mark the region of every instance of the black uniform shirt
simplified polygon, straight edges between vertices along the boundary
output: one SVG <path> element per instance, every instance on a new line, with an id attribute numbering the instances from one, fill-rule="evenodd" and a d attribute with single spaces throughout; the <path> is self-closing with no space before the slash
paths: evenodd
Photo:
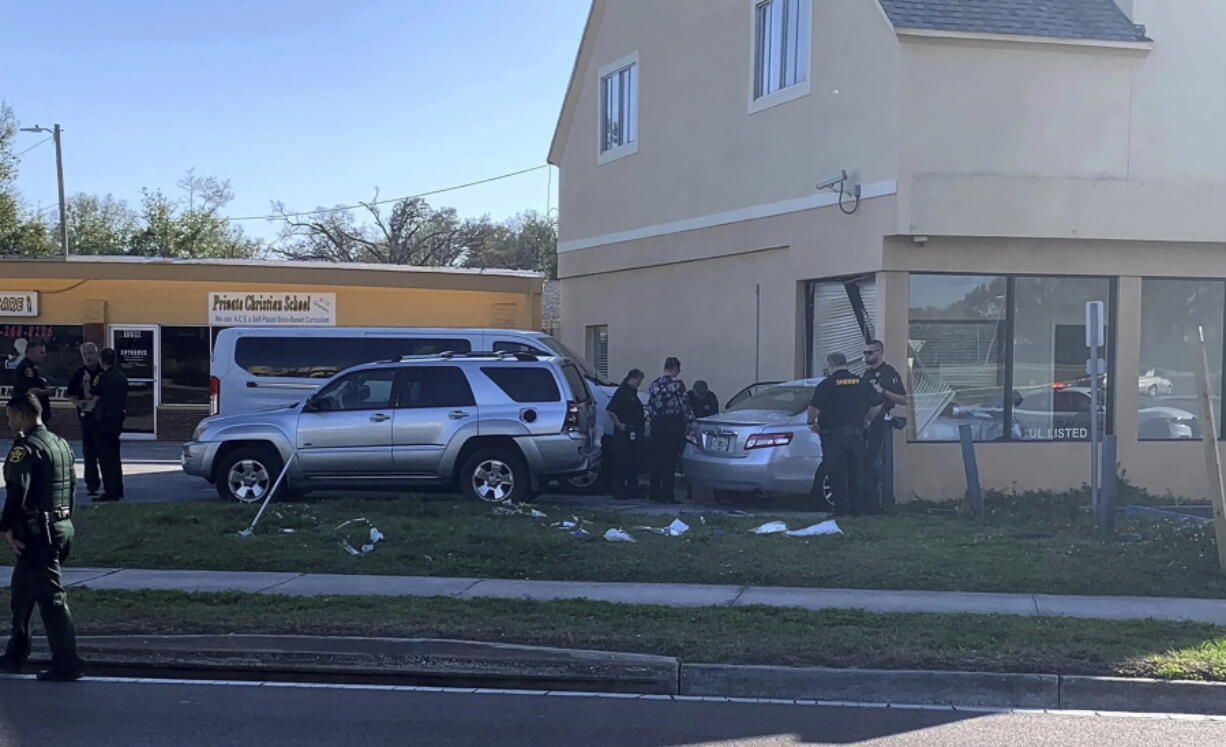
<path id="1" fill-rule="evenodd" d="M 128 381 L 126 375 L 115 365 L 100 374 L 98 388 L 99 402 L 95 409 L 97 420 L 121 421 L 125 418 L 128 394 Z"/>
<path id="2" fill-rule="evenodd" d="M 815 389 L 810 405 L 819 410 L 819 427 L 824 431 L 848 427 L 863 427 L 865 417 L 873 401 L 869 395 L 876 395 L 864 382 L 845 369 L 840 369 L 819 383 Z"/>
<path id="3" fill-rule="evenodd" d="M 14 395 L 19 396 L 26 394 L 32 388 L 44 389 L 48 387 L 48 382 L 41 374 L 37 365 L 33 363 L 30 359 L 26 358 L 18 366 L 15 370 Z M 49 416 L 51 406 L 49 396 L 41 394 L 38 398 L 45 414 Z"/>
<path id="4" fill-rule="evenodd" d="M 714 393 L 708 390 L 705 394 L 700 395 L 695 390 L 691 390 L 687 393 L 689 398 L 691 408 L 695 418 L 702 418 L 711 416 L 719 413 L 719 404 L 718 399 Z"/>
<path id="5" fill-rule="evenodd" d="M 887 363 L 883 363 L 875 369 L 868 369 L 861 378 L 869 388 L 870 394 L 872 398 L 870 406 L 883 405 L 882 413 L 889 412 L 897 405 L 882 394 L 880 396 L 872 386 L 872 382 L 877 382 L 886 391 L 899 395 L 907 395 L 899 372 Z"/>
<path id="6" fill-rule="evenodd" d="M 67 397 L 76 397 L 83 400 L 86 398 L 85 389 L 85 382 L 88 377 L 90 391 L 94 396 L 98 395 L 99 382 L 102 372 L 101 366 L 90 368 L 82 365 L 73 375 L 69 382 L 66 391 Z"/>
<path id="7" fill-rule="evenodd" d="M 606 410 L 616 415 L 619 421 L 641 436 L 644 429 L 645 421 L 645 415 L 643 405 L 639 399 L 636 390 L 625 384 L 618 387 Z"/>

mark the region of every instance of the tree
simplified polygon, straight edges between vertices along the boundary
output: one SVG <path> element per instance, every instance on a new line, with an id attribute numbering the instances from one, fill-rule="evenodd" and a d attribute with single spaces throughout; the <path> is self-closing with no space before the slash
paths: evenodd
<path id="1" fill-rule="evenodd" d="M 181 199 L 173 200 L 159 190 L 143 190 L 139 220 L 144 225 L 133 234 L 127 254 L 174 258 L 249 258 L 259 253 L 261 244 L 219 215 L 221 209 L 234 198 L 229 182 L 210 177 L 197 176 L 192 169 L 176 185 L 187 194 Z"/>
<path id="2" fill-rule="evenodd" d="M 19 158 L 12 151 L 13 140 L 17 131 L 17 124 L 11 108 L 5 102 L 0 102 L 0 255 L 35 256 L 54 253 L 56 248 L 46 226 L 34 216 L 24 215 L 23 207 L 13 185 Z"/>
<path id="3" fill-rule="evenodd" d="M 108 194 L 102 197 L 81 193 L 69 197 L 67 208 L 69 244 L 73 253 L 92 255 L 126 255 L 130 253 L 134 237 L 141 230 L 140 217 L 127 203 Z"/>
<path id="4" fill-rule="evenodd" d="M 375 200 L 360 204 L 369 222 L 359 223 L 352 209 L 318 209 L 308 215 L 290 213 L 282 203 L 274 203 L 274 210 L 284 224 L 279 240 L 287 244 L 276 253 L 293 260 L 423 266 L 459 266 L 490 237 L 494 230 L 487 218 L 461 220 L 453 208 L 434 209 L 423 199 L 409 198 L 396 201 L 386 215 L 375 194 Z"/>
<path id="5" fill-rule="evenodd" d="M 552 279 L 557 278 L 557 226 L 553 220 L 534 211 L 528 211 L 497 225 L 483 244 L 470 253 L 465 262 L 467 267 L 531 270 L 542 272 Z"/>

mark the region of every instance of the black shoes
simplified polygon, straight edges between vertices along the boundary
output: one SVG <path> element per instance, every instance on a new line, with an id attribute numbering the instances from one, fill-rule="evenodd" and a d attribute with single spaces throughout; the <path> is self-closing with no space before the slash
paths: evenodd
<path id="1" fill-rule="evenodd" d="M 121 496 L 115 496 L 105 494 L 95 497 L 91 500 L 94 502 L 118 502 L 124 498 Z"/>
<path id="2" fill-rule="evenodd" d="M 36 678 L 40 681 L 53 682 L 71 682 L 79 680 L 83 676 L 81 670 L 76 670 L 65 672 L 47 669 L 39 672 Z"/>

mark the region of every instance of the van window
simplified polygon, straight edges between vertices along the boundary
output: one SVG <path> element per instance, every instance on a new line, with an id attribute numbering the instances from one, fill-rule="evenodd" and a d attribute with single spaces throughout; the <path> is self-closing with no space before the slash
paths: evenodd
<path id="1" fill-rule="evenodd" d="M 554 376 L 548 369 L 539 367 L 486 367 L 481 369 L 507 396 L 517 403 L 531 403 L 558 402 L 561 398 Z"/>
<path id="2" fill-rule="evenodd" d="M 471 345 L 464 339 L 448 340 L 347 337 L 240 337 L 236 342 L 235 363 L 254 377 L 268 377 L 328 379 L 346 368 L 365 363 L 393 359 L 405 355 L 428 354 L 447 351 L 466 352 L 471 351 Z"/>
<path id="3" fill-rule="evenodd" d="M 471 387 L 464 372 L 458 366 L 416 366 L 404 369 L 403 389 L 399 398 L 399 407 L 408 409 L 471 407 L 476 404 Z"/>
<path id="4" fill-rule="evenodd" d="M 568 386 L 573 394 L 575 401 L 580 403 L 587 402 L 590 397 L 584 378 L 580 372 L 574 365 L 567 363 L 562 366 L 563 373 L 567 381 Z"/>
<path id="5" fill-rule="evenodd" d="M 501 341 L 496 341 L 493 346 L 493 352 L 504 352 L 518 354 L 522 353 L 543 356 L 547 356 L 554 355 L 539 348 L 521 342 Z"/>

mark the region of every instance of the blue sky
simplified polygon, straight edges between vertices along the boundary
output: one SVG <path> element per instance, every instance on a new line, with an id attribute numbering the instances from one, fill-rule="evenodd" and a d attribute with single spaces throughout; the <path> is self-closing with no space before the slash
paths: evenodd
<path id="1" fill-rule="evenodd" d="M 588 9 L 588 0 L 350 0 L 175 0 L 68 0 L 52 3 L 0 0 L 0 22 L 6 27 L 0 51 L 0 98 L 12 106 L 22 125 L 62 123 L 67 191 L 113 194 L 136 204 L 143 186 L 171 191 L 186 169 L 231 180 L 236 197 L 226 210 L 230 216 L 263 215 L 272 199 L 301 210 L 369 199 L 378 185 L 384 198 L 422 192 L 543 164 Z M 547 208 L 548 169 L 520 177 L 431 198 L 432 205 L 452 205 L 465 214 L 502 218 L 524 210 Z M 49 142 L 24 155 L 18 187 L 32 207 L 55 205 L 54 155 Z M 245 222 L 246 230 L 262 236 L 276 235 L 271 223 Z M 41 136 L 21 133 L 16 150 L 36 144 Z"/>

